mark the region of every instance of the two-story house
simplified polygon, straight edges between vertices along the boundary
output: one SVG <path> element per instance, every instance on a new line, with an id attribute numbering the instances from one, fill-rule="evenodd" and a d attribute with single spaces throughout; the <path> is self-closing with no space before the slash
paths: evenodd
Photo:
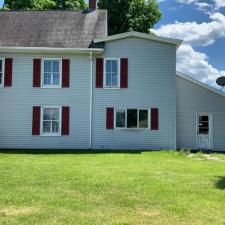
<path id="1" fill-rule="evenodd" d="M 90 8 L 87 12 L 71 11 L 4 11 L 0 12 L 0 108 L 0 148 L 93 149 L 168 149 L 183 148 L 225 150 L 225 128 L 224 124 L 225 114 L 225 94 L 182 74 L 176 72 L 176 50 L 180 45 L 182 41 L 136 32 L 131 32 L 108 36 L 107 29 L 107 11 L 96 9 L 96 1 L 90 0 Z"/>

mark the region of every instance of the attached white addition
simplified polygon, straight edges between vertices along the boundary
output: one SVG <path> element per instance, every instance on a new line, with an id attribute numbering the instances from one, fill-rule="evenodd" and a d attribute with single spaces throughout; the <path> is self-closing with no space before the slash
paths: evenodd
<path id="1" fill-rule="evenodd" d="M 42 59 L 42 87 L 47 88 L 60 88 L 62 83 L 62 59 L 54 58 L 46 58 Z"/>
<path id="2" fill-rule="evenodd" d="M 108 58 L 104 59 L 104 88 L 120 88 L 120 59 L 116 58 Z"/>
<path id="3" fill-rule="evenodd" d="M 57 106 L 43 106 L 41 109 L 41 135 L 46 136 L 60 136 L 61 134 L 61 107 Z"/>
<path id="4" fill-rule="evenodd" d="M 147 109 L 116 109 L 115 112 L 115 128 L 117 128 L 124 129 L 122 128 L 129 129 L 148 129 L 149 127 L 149 110 Z"/>
<path id="5" fill-rule="evenodd" d="M 204 150 L 212 150 L 212 115 L 209 113 L 197 113 L 197 149 Z"/>
<path id="6" fill-rule="evenodd" d="M 4 58 L 0 58 L 0 87 L 3 87 L 4 85 Z"/>

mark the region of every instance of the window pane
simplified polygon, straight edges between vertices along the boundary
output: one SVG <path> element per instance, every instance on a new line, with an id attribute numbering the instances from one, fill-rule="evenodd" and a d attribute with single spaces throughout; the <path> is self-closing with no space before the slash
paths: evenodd
<path id="1" fill-rule="evenodd" d="M 2 71 L 2 60 L 0 60 L 0 74 Z"/>
<path id="2" fill-rule="evenodd" d="M 49 73 L 44 73 L 44 85 L 51 85 L 51 74 Z"/>
<path id="3" fill-rule="evenodd" d="M 52 124 L 52 132 L 54 133 L 58 133 L 59 131 L 59 122 L 57 121 L 53 121 Z"/>
<path id="4" fill-rule="evenodd" d="M 137 109 L 128 109 L 127 112 L 127 128 L 137 128 Z"/>
<path id="5" fill-rule="evenodd" d="M 106 73 L 111 73 L 111 60 L 106 60 Z"/>
<path id="6" fill-rule="evenodd" d="M 49 121 L 44 121 L 43 124 L 43 133 L 50 133 L 51 129 L 50 126 L 51 128 L 51 122 Z"/>
<path id="7" fill-rule="evenodd" d="M 51 61 L 49 60 L 45 60 L 44 63 L 44 72 L 51 72 Z"/>
<path id="8" fill-rule="evenodd" d="M 123 128 L 125 127 L 125 110 L 117 110 L 116 115 L 116 127 Z"/>
<path id="9" fill-rule="evenodd" d="M 53 65 L 53 71 L 51 72 L 58 72 L 59 74 L 59 61 L 58 60 L 54 60 L 52 61 Z"/>
<path id="10" fill-rule="evenodd" d="M 106 73 L 106 86 L 111 86 L 111 73 Z"/>
<path id="11" fill-rule="evenodd" d="M 59 73 L 53 73 L 53 85 L 59 85 Z"/>
<path id="12" fill-rule="evenodd" d="M 117 73 L 112 73 L 112 86 L 114 87 L 118 86 L 118 80 L 117 77 L 118 79 Z"/>
<path id="13" fill-rule="evenodd" d="M 2 83 L 2 60 L 0 60 L 0 86 Z"/>
<path id="14" fill-rule="evenodd" d="M 51 120 L 59 120 L 59 109 L 58 109 L 54 108 L 56 109 L 51 109 Z"/>
<path id="15" fill-rule="evenodd" d="M 142 128 L 148 128 L 148 110 L 139 110 L 139 127 Z"/>
<path id="16" fill-rule="evenodd" d="M 117 71 L 117 65 L 118 67 L 117 63 L 118 65 L 117 60 L 112 60 L 112 72 L 117 73 L 118 69 Z"/>
<path id="17" fill-rule="evenodd" d="M 44 108 L 43 120 L 51 120 L 51 109 L 49 108 Z"/>

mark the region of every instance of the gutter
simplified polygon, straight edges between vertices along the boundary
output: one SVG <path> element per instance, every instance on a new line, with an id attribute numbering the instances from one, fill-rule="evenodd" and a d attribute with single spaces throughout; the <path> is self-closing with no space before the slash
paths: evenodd
<path id="1" fill-rule="evenodd" d="M 13 52 L 14 54 L 16 50 L 16 52 L 27 53 L 32 53 L 36 52 L 45 53 L 82 53 L 88 53 L 92 52 L 96 53 L 100 53 L 104 52 L 104 49 L 102 48 L 64 48 L 46 47 L 20 47 L 4 46 L 0 46 L 0 52 L 4 52 L 9 53 Z"/>
<path id="2" fill-rule="evenodd" d="M 91 50 L 89 54 L 90 66 L 90 77 L 91 75 L 90 80 L 90 113 L 89 117 L 90 121 L 89 134 L 89 149 L 92 149 L 92 122 L 93 106 L 93 58 Z"/>

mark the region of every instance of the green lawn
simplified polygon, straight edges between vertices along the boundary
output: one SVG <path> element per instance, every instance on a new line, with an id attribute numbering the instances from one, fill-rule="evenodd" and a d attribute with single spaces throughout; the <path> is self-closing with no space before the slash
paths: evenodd
<path id="1" fill-rule="evenodd" d="M 134 154 L 119 153 L 115 154 L 106 154 L 102 153 L 96 154 L 10 154 L 0 153 L 0 225 L 12 224 L 21 225 L 81 225 L 143 225 L 148 224 L 153 225 L 157 224 L 164 225 L 168 224 L 173 225 L 193 224 L 200 225 L 216 225 L 225 224 L 225 163 L 221 162 L 202 160 L 191 158 L 176 152 L 148 152 L 140 153 Z"/>

